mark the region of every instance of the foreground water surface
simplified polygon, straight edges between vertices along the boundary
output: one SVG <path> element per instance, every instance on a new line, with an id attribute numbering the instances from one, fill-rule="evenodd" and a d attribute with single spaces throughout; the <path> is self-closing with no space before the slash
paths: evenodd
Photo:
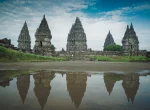
<path id="1" fill-rule="evenodd" d="M 133 73 L 115 72 L 87 72 L 55 71 L 45 70 L 29 71 L 13 70 L 9 71 L 4 70 L 0 72 L 0 110 L 77 110 L 75 109 L 82 110 L 108 110 L 106 109 L 113 110 L 150 110 L 150 70 L 144 70 Z"/>

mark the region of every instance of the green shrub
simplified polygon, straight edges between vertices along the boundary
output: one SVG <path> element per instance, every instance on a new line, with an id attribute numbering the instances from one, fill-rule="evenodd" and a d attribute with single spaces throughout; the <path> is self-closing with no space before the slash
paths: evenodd
<path id="1" fill-rule="evenodd" d="M 104 51 L 123 51 L 122 46 L 115 44 L 111 44 L 113 45 L 109 45 L 106 47 L 104 47 Z"/>

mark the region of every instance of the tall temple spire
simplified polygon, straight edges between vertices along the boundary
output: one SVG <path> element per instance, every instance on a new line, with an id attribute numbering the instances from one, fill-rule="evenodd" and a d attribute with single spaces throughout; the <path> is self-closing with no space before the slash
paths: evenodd
<path id="1" fill-rule="evenodd" d="M 26 20 L 25 23 L 26 25 Z"/>
<path id="2" fill-rule="evenodd" d="M 25 51 L 29 51 L 31 48 L 31 41 L 28 28 L 26 21 L 25 22 L 22 28 L 18 38 L 18 48 Z"/>
<path id="3" fill-rule="evenodd" d="M 129 29 L 130 31 L 129 26 L 128 24 L 123 38 L 123 41 L 129 33 Z"/>
<path id="4" fill-rule="evenodd" d="M 86 42 L 87 42 L 86 38 L 86 34 L 84 32 L 84 28 L 83 30 L 82 24 L 79 18 L 77 16 L 74 24 L 73 24 L 70 31 L 68 35 L 67 44 L 67 51 L 87 51 L 87 46 Z"/>
<path id="5" fill-rule="evenodd" d="M 51 32 L 48 25 L 47 21 L 45 17 L 45 15 L 44 15 L 42 20 L 41 21 L 40 25 L 39 26 L 36 31 L 35 36 L 36 40 L 35 41 L 34 52 L 37 54 L 49 56 L 53 55 L 52 54 L 51 47 L 50 49 L 51 43 L 51 39 L 52 37 Z"/>
<path id="6" fill-rule="evenodd" d="M 115 44 L 112 34 L 110 33 L 110 29 L 105 40 L 104 47 L 107 47 L 109 45 Z"/>
<path id="7" fill-rule="evenodd" d="M 127 25 L 126 34 L 129 30 L 129 25 Z"/>
<path id="8" fill-rule="evenodd" d="M 130 31 L 134 31 L 134 29 L 132 23 L 131 23 L 130 27 Z"/>
<path id="9" fill-rule="evenodd" d="M 125 32 L 124 36 L 122 40 L 122 45 L 124 50 L 127 51 L 139 51 L 139 43 L 138 38 L 135 31 L 134 30 L 132 23 L 131 22 L 130 29 L 128 25 L 127 24 L 127 28 Z"/>
<path id="10" fill-rule="evenodd" d="M 76 17 L 75 23 L 80 23 L 78 24 L 82 25 L 80 20 L 79 17 Z"/>

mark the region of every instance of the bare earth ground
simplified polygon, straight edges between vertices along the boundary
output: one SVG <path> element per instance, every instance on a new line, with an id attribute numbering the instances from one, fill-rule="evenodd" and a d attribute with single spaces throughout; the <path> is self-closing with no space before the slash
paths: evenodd
<path id="1" fill-rule="evenodd" d="M 62 62 L 20 62 L 4 63 L 0 62 L 0 70 L 25 70 L 29 69 L 34 70 L 34 69 L 43 70 L 60 70 L 77 71 L 104 71 L 102 72 L 109 71 L 117 71 L 130 72 L 134 72 L 142 70 L 150 70 L 150 63 L 146 63 L 128 62 L 127 63 L 121 62 L 100 62 L 82 61 L 64 61 Z"/>

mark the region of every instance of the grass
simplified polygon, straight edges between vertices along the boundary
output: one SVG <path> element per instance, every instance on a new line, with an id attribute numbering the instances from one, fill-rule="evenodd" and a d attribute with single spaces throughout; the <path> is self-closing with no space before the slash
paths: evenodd
<path id="1" fill-rule="evenodd" d="M 50 57 L 37 55 L 33 54 L 20 52 L 15 50 L 10 49 L 0 46 L 0 61 L 3 62 L 8 62 L 13 61 L 11 62 L 16 61 L 65 61 L 66 59 L 67 58 L 61 57 Z"/>
<path id="2" fill-rule="evenodd" d="M 149 59 L 145 56 L 95 56 L 90 58 L 95 61 L 110 61 L 115 62 L 113 61 L 118 62 L 136 62 L 140 61 L 138 62 L 144 61 L 148 61 Z"/>

